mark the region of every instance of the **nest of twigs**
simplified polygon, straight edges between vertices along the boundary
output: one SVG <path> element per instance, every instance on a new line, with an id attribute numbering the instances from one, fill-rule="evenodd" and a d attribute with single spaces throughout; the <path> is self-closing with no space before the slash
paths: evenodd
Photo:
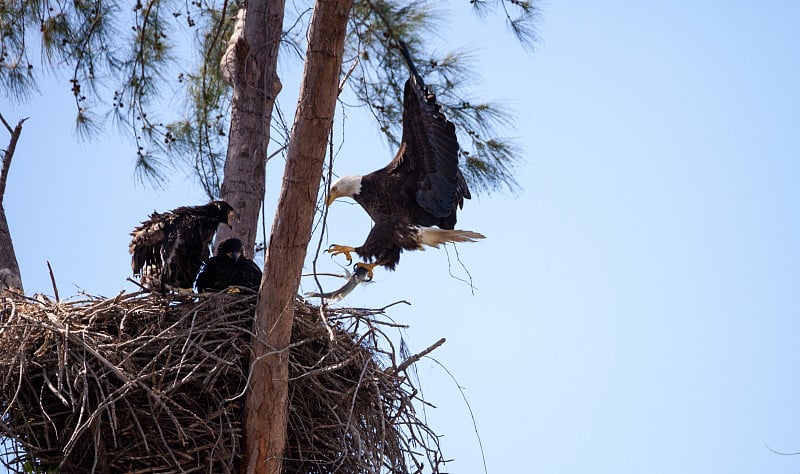
<path id="1" fill-rule="evenodd" d="M 183 296 L 131 293 L 108 299 L 91 297 L 68 303 L 10 295 L 3 298 L 0 328 L 0 410 L 0 434 L 8 439 L 3 445 L 2 462 L 14 472 L 105 473 L 239 472 L 242 454 L 242 412 L 248 375 L 255 296 L 222 294 Z M 443 462 L 436 436 L 415 415 L 413 404 L 418 395 L 404 372 L 418 356 L 399 361 L 385 330 L 393 325 L 380 310 L 320 308 L 297 300 L 290 358 L 290 400 L 284 473 L 438 472 Z"/>

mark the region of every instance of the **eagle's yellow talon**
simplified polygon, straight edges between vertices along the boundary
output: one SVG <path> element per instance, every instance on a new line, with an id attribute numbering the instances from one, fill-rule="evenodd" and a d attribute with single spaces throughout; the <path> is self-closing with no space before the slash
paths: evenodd
<path id="1" fill-rule="evenodd" d="M 228 294 L 237 294 L 241 293 L 241 290 L 239 288 L 235 287 L 230 287 L 225 290 L 225 292 Z"/>
<path id="2" fill-rule="evenodd" d="M 346 258 L 348 263 L 352 263 L 352 258 L 350 253 L 355 251 L 355 248 L 349 246 L 345 246 L 333 244 L 325 252 L 330 253 L 334 256 L 344 254 Z"/>
<path id="3" fill-rule="evenodd" d="M 355 264 L 356 268 L 363 268 L 368 271 L 367 272 L 367 281 L 371 281 L 372 280 L 374 275 L 373 270 L 378 264 L 376 263 L 369 263 L 359 262 Z"/>

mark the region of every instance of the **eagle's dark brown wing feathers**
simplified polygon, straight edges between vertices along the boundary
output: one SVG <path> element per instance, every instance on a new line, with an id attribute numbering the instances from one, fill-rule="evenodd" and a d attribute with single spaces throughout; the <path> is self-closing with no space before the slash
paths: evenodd
<path id="1" fill-rule="evenodd" d="M 132 239 L 129 249 L 132 254 L 132 270 L 134 274 L 139 275 L 145 266 L 156 266 L 160 269 L 161 263 L 160 247 L 172 223 L 171 215 L 168 213 L 163 213 L 153 212 L 147 221 L 145 221 L 131 232 Z"/>
<path id="2" fill-rule="evenodd" d="M 159 280 L 160 284 L 187 288 L 191 288 L 202 262 L 208 258 L 208 247 L 219 223 L 228 222 L 233 211 L 232 207 L 223 201 L 216 201 L 203 206 L 184 206 L 165 213 L 153 212 L 149 218 L 131 232 L 132 238 L 129 248 L 132 258 L 132 271 L 144 279 L 146 274 Z"/>
<path id="3" fill-rule="evenodd" d="M 463 179 L 458 167 L 458 145 L 454 125 L 445 118 L 433 95 L 424 90 L 413 77 L 406 81 L 404 95 L 403 133 L 401 149 L 403 157 L 397 156 L 394 163 L 397 167 L 402 163 L 408 173 L 416 178 L 416 188 L 415 199 L 420 206 L 432 215 L 438 218 L 448 217 L 453 211 L 455 202 L 463 200 Z"/>

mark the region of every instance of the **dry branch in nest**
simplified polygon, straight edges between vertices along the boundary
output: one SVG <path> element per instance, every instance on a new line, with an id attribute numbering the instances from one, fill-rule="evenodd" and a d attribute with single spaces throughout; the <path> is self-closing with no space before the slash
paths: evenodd
<path id="1" fill-rule="evenodd" d="M 248 372 L 255 296 L 222 294 L 186 296 L 131 293 L 108 299 L 89 297 L 68 304 L 10 294 L 3 298 L 0 329 L 1 435 L 10 439 L 3 446 L 3 463 L 13 471 L 75 473 L 162 473 L 183 472 L 238 473 L 241 456 L 241 417 Z M 436 435 L 416 416 L 412 402 L 421 402 L 405 372 L 413 358 L 400 362 L 385 331 L 393 326 L 378 309 L 323 309 L 297 300 L 290 358 L 290 401 L 284 473 L 439 472 L 443 462 Z"/>

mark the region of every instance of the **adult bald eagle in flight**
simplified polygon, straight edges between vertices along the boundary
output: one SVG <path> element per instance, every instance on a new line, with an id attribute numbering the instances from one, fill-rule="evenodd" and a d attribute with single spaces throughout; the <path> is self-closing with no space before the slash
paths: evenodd
<path id="1" fill-rule="evenodd" d="M 163 213 L 153 212 L 149 218 L 131 232 L 132 238 L 129 248 L 132 258 L 132 269 L 134 274 L 140 276 L 143 284 L 150 288 L 164 291 L 170 287 L 182 289 L 191 289 L 202 263 L 209 255 L 209 245 L 220 222 L 232 227 L 237 218 L 234 209 L 225 201 L 214 201 L 204 206 L 182 207 Z"/>
<path id="2" fill-rule="evenodd" d="M 232 286 L 244 287 L 257 292 L 261 282 L 262 272 L 253 261 L 242 256 L 242 242 L 236 238 L 229 238 L 219 244 L 214 255 L 205 264 L 197 277 L 196 286 L 198 292 L 211 291 L 221 291 Z"/>
<path id="3" fill-rule="evenodd" d="M 405 84 L 402 139 L 396 157 L 385 167 L 363 176 L 345 176 L 336 181 L 331 187 L 327 205 L 342 197 L 350 197 L 360 204 L 375 223 L 365 242 L 359 247 L 333 245 L 327 250 L 334 255 L 343 254 L 351 261 L 350 253 L 355 252 L 367 262 L 356 264 L 367 269 L 370 277 L 375 266 L 380 265 L 394 271 L 402 251 L 424 249 L 425 245 L 435 247 L 447 242 L 471 242 L 485 237 L 479 233 L 463 230 L 454 230 L 457 209 L 463 207 L 464 200 L 471 197 L 467 184 L 458 166 L 458 144 L 454 125 L 446 119 L 434 95 L 429 92 L 404 49 L 412 74 Z"/>

